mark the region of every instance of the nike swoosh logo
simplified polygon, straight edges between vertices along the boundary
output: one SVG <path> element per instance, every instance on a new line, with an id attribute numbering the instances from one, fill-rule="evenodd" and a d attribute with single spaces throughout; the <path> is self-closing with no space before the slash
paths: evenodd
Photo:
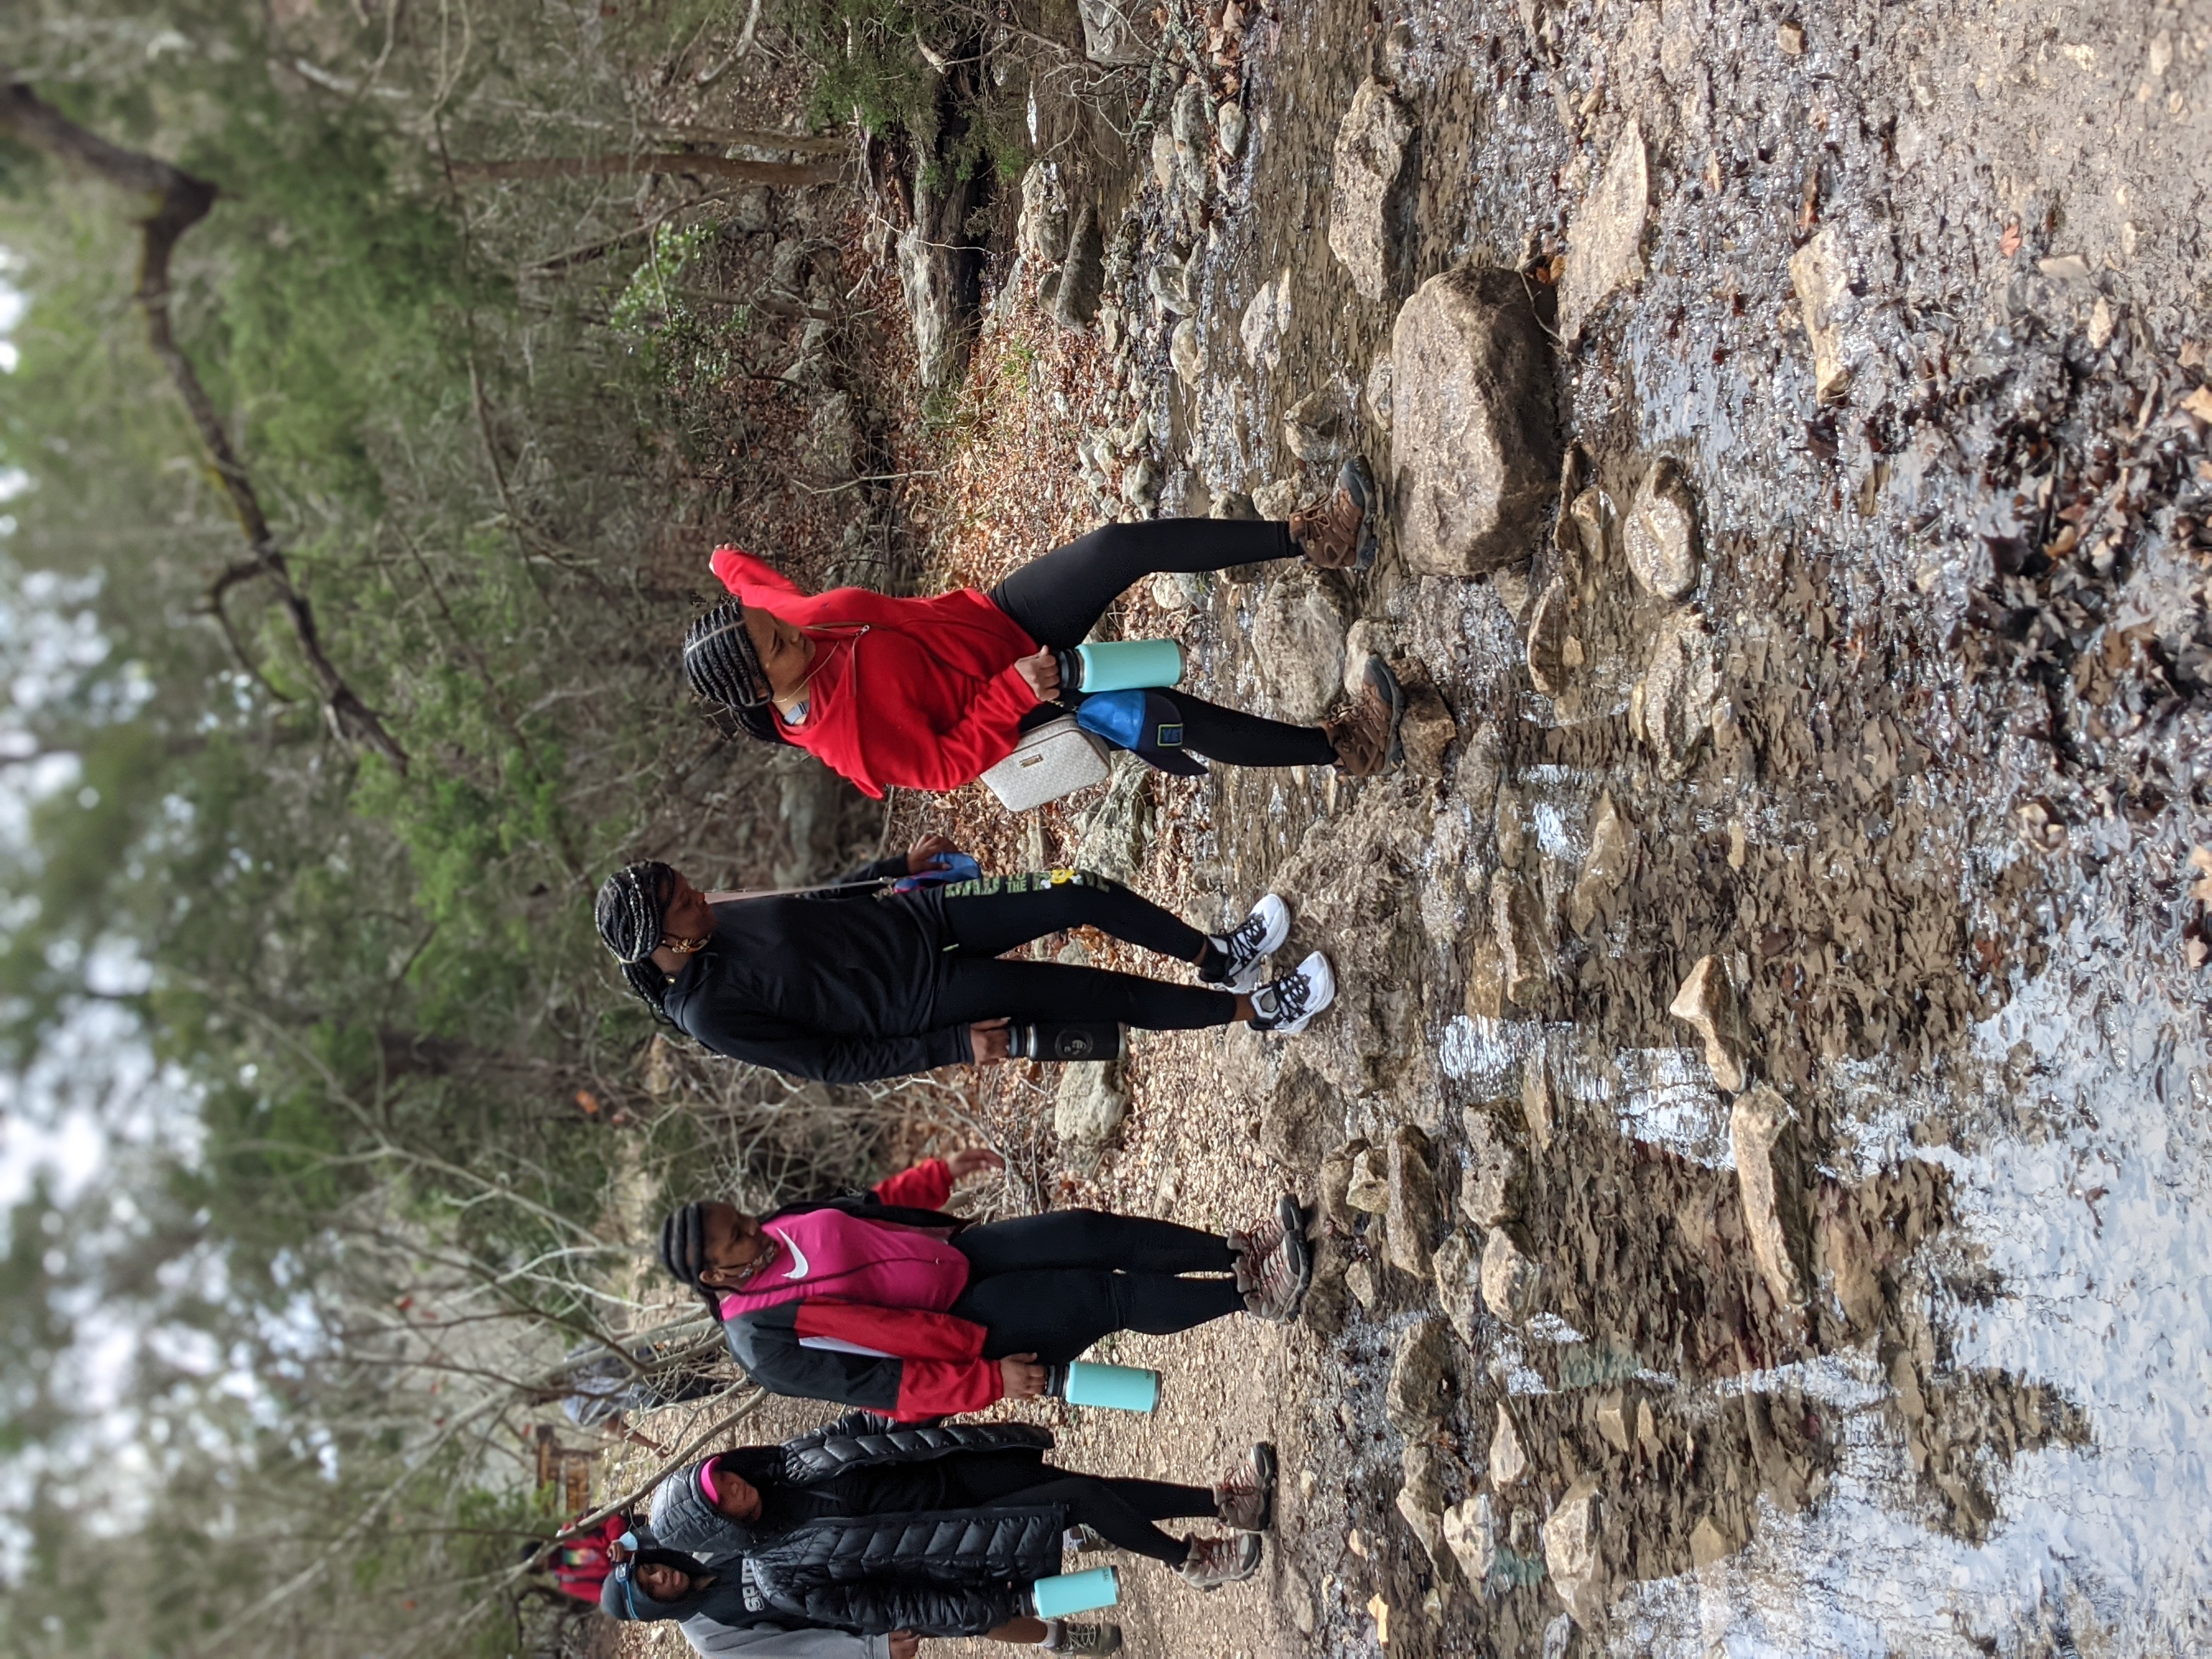
<path id="1" fill-rule="evenodd" d="M 800 1249 L 788 1235 L 778 1232 L 774 1235 L 789 1253 L 793 1259 L 793 1265 L 787 1273 L 787 1282 L 806 1279 L 811 1269 L 808 1261 Z"/>

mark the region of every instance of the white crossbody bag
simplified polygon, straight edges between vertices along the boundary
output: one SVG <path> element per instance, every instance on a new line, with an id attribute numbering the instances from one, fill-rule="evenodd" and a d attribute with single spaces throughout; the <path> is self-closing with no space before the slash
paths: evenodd
<path id="1" fill-rule="evenodd" d="M 1080 727 L 1073 716 L 1062 714 L 1024 733 L 1012 753 L 982 774 L 982 779 L 1009 811 L 1026 811 L 1107 779 L 1109 772 L 1108 745 Z"/>

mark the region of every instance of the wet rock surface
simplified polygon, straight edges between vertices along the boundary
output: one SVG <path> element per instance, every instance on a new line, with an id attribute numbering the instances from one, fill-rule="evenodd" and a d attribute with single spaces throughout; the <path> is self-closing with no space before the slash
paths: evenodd
<path id="1" fill-rule="evenodd" d="M 1195 918 L 1277 888 L 1298 908 L 1290 951 L 1330 951 L 1344 1001 L 1296 1044 L 1299 1081 L 1270 1048 L 1224 1088 L 1235 1036 L 1139 1037 L 1121 1143 L 1060 1202 L 1105 1202 L 1188 1220 L 1255 1212 L 1282 1181 L 1324 1194 L 1321 1272 L 1307 1326 L 1127 1342 L 1175 1383 L 1146 1428 L 1068 1424 L 1066 1460 L 1141 1466 L 1269 1434 L 1285 1449 L 1285 1511 L 1265 1580 L 1208 1599 L 1203 1618 L 1130 1597 L 1132 1650 L 1376 1655 L 1376 1599 L 1390 1609 L 1389 1654 L 2167 1653 L 2212 1643 L 2197 1512 L 2207 1504 L 2194 1355 L 2211 1338 L 2195 1297 L 2206 1205 L 2204 907 L 2191 851 L 2212 843 L 2208 430 L 2200 179 L 2209 155 L 2206 29 L 2186 11 L 2086 15 L 2041 6 L 1800 13 L 1794 53 L 1770 9 L 1656 0 L 1644 5 L 1416 9 L 1395 39 L 1343 6 L 1248 20 L 1238 67 L 1250 125 L 1198 234 L 1134 157 L 1141 221 L 1118 357 L 1149 411 L 1162 499 L 1290 506 L 1328 483 L 1285 428 L 1301 401 L 1326 391 L 1391 508 L 1376 567 L 1328 584 L 1339 613 L 1425 665 L 1461 729 L 1429 768 L 1363 783 L 1319 768 L 1149 783 L 1164 808 L 1137 878 Z M 1632 126 L 1648 188 L 1634 252 L 1535 376 L 1534 427 L 1588 456 L 1563 503 L 1554 463 L 1491 548 L 1443 542 L 1401 480 L 1428 449 L 1391 349 L 1397 296 L 1471 262 L 1508 275 L 1549 325 Z M 1369 299 L 1323 238 L 1338 125 L 1363 80 L 1383 68 L 1419 130 L 1403 165 L 1393 290 Z M 1252 629 L 1306 579 L 1273 565 L 1216 584 L 1175 621 L 1198 696 L 1272 708 Z M 1397 1266 L 1389 1146 L 1414 1125 L 1458 1211 L 1419 1279 Z M 1403 1334 L 1426 1319 L 1448 1346 L 1436 1462 L 1412 1470 L 1388 1402 Z M 1694 513 L 1687 568 L 1636 541 L 1638 494 L 1663 457 Z M 1670 1007 L 1705 959 L 1734 1000 L 1736 1073 Z M 1192 250 L 1195 373 L 1144 283 Z M 1557 584 L 1556 684 L 1534 683 L 1530 614 Z M 1371 1209 L 1325 1200 L 1359 1146 Z M 1397 1504 L 1412 1486 L 1449 1560 Z M 1517 1151 L 1517 1191 L 1478 1179 Z"/>

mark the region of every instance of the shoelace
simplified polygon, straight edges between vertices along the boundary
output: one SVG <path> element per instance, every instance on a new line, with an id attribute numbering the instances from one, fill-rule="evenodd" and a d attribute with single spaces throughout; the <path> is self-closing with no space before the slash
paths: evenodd
<path id="1" fill-rule="evenodd" d="M 1261 994 L 1269 996 L 1271 1007 L 1260 1010 L 1272 1023 L 1285 1018 L 1295 1019 L 1304 1015 L 1310 994 L 1309 981 L 1304 973 L 1295 973 L 1264 988 Z"/>

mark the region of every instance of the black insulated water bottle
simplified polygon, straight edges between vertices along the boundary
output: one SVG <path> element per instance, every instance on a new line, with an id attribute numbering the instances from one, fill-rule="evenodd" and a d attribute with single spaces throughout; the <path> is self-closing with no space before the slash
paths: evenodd
<path id="1" fill-rule="evenodd" d="M 1115 1060 L 1126 1056 L 1125 1027 L 1114 1022 L 1038 1021 L 1014 1024 L 1011 1029 L 1011 1053 L 1015 1059 L 1060 1062 Z"/>

